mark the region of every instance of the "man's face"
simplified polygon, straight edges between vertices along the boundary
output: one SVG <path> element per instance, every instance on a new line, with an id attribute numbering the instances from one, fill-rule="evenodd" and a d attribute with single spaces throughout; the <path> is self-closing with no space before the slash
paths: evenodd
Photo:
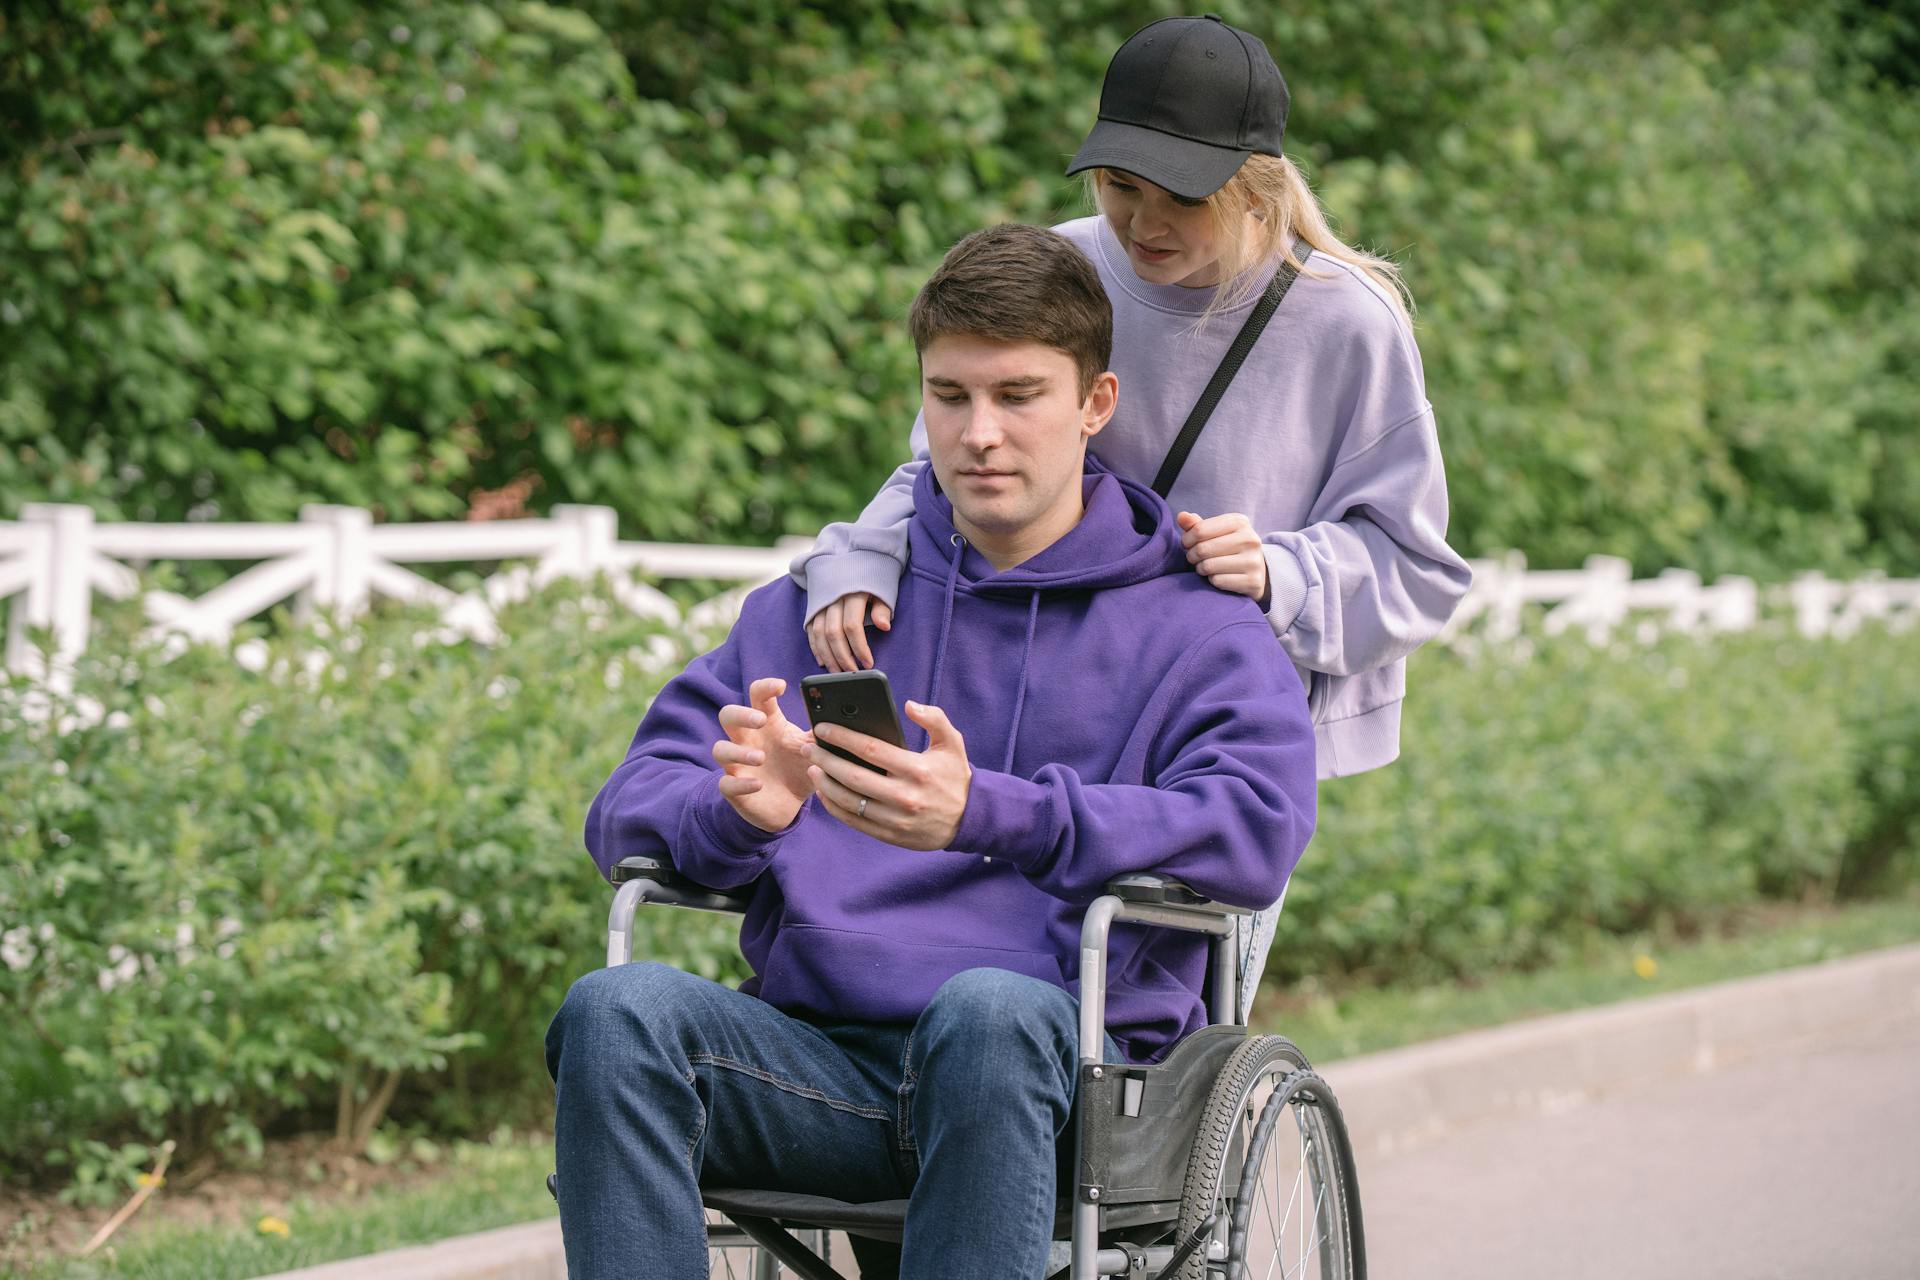
<path id="1" fill-rule="evenodd" d="M 970 335 L 946 335 L 933 340 L 921 355 L 923 407 L 935 475 L 954 506 L 958 524 L 999 539 L 1037 528 L 1057 537 L 1079 519 L 1084 442 L 1103 426 L 1113 407 L 1114 376 L 1104 373 L 1087 398 L 1080 397 L 1075 361 L 1063 351 L 1034 342 L 1006 342 Z"/>

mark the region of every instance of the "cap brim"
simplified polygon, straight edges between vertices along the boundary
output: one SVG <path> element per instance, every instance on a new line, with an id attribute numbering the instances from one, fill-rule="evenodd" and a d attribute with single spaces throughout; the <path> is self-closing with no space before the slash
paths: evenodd
<path id="1" fill-rule="evenodd" d="M 1069 175 L 1097 167 L 1118 169 L 1141 177 L 1176 195 L 1190 199 L 1202 199 L 1215 193 L 1233 176 L 1252 153 L 1250 149 L 1229 148 L 1199 142 L 1139 126 L 1101 119 L 1097 122 L 1065 172 Z"/>

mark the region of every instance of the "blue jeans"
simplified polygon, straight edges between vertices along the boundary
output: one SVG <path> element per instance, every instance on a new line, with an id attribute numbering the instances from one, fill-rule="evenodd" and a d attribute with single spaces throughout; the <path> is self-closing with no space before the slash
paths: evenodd
<path id="1" fill-rule="evenodd" d="M 642 962 L 593 972 L 576 981 L 546 1034 L 547 1063 L 557 1087 L 557 1185 L 569 1275 L 577 1280 L 688 1280 L 708 1274 L 700 1185 L 811 1193 L 852 1202 L 909 1199 L 901 1245 L 854 1239 L 863 1277 L 898 1273 L 920 1280 L 1038 1280 L 1048 1251 L 1060 1181 L 1070 1174 L 1072 1104 L 1078 1075 L 1078 1004 L 1060 988 L 1008 970 L 973 968 L 946 981 L 914 1025 L 815 1025 L 727 987 L 658 963 Z M 1106 1059 L 1121 1060 L 1110 1036 Z"/>

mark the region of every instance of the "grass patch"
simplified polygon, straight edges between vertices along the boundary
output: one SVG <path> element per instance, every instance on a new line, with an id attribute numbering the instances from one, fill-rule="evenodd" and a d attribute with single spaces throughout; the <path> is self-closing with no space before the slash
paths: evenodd
<path id="1" fill-rule="evenodd" d="M 48 1259 L 35 1264 L 0 1265 L 0 1275 L 12 1280 L 239 1280 L 552 1216 L 557 1211 L 543 1184 L 552 1167 L 551 1139 L 518 1137 L 494 1143 L 458 1143 L 431 1174 L 407 1185 L 347 1199 L 295 1195 L 280 1203 L 261 1202 L 246 1214 L 245 1225 L 193 1226 L 135 1219 L 93 1257 Z M 142 1218 L 165 1208 L 158 1200 L 142 1209 Z"/>
<path id="2" fill-rule="evenodd" d="M 1352 987 L 1300 984 L 1287 991 L 1270 984 L 1262 991 L 1254 1018 L 1256 1029 L 1288 1035 L 1316 1062 L 1325 1062 L 1548 1013 L 1582 1008 L 1791 968 L 1884 947 L 1920 941 L 1920 893 L 1898 899 L 1834 908 L 1775 908 L 1745 915 L 1729 935 L 1686 940 L 1622 939 L 1599 945 L 1561 964 L 1532 972 L 1495 974 L 1475 982 L 1423 987 Z"/>

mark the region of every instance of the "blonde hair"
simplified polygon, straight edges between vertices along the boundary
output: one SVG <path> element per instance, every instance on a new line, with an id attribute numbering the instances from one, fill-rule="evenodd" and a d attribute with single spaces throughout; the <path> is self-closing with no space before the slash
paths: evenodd
<path id="1" fill-rule="evenodd" d="M 1410 324 L 1413 311 L 1412 297 L 1394 261 L 1350 246 L 1335 235 L 1318 200 L 1298 167 L 1288 158 L 1257 153 L 1249 156 L 1232 178 L 1206 200 L 1222 252 L 1219 261 L 1221 284 L 1199 322 L 1201 328 L 1217 313 L 1244 303 L 1258 286 L 1262 269 L 1277 258 L 1297 270 L 1303 267 L 1291 249 L 1297 235 L 1316 252 L 1350 264 L 1378 284 Z M 1098 191 L 1109 170 L 1097 168 L 1087 173 L 1087 193 L 1098 210 Z"/>

